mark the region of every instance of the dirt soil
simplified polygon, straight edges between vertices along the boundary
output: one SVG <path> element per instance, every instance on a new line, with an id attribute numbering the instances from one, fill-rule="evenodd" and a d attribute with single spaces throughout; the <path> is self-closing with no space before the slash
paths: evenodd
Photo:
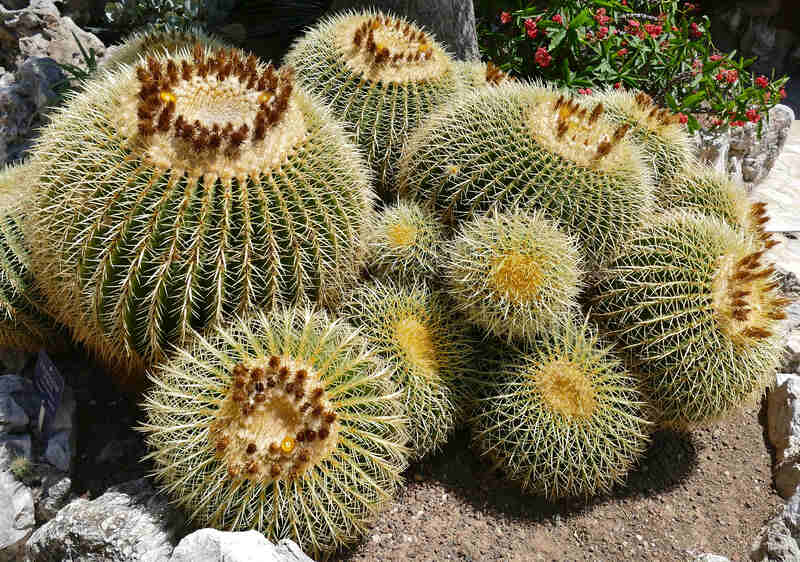
<path id="1" fill-rule="evenodd" d="M 612 495 L 587 501 L 577 500 L 551 504 L 539 498 L 522 495 L 516 487 L 503 481 L 500 474 L 487 473 L 480 460 L 469 448 L 469 435 L 464 431 L 456 434 L 444 450 L 426 462 L 412 466 L 406 475 L 408 483 L 392 508 L 381 516 L 360 546 L 336 559 L 344 561 L 425 561 L 458 560 L 471 561 L 604 560 L 686 561 L 703 552 L 726 556 L 733 561 L 749 560 L 749 549 L 761 526 L 781 509 L 784 502 L 771 487 L 771 456 L 759 418 L 763 420 L 764 409 L 750 408 L 713 427 L 688 433 L 658 432 L 643 462 Z"/>

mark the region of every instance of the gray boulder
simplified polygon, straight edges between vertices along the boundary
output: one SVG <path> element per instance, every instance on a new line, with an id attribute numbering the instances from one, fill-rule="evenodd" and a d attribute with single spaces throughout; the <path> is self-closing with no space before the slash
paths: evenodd
<path id="1" fill-rule="evenodd" d="M 800 495 L 794 495 L 784 507 L 783 511 L 765 525 L 761 530 L 753 544 L 750 557 L 754 562 L 787 562 L 800 560 L 800 547 L 796 541 L 800 533 Z"/>
<path id="2" fill-rule="evenodd" d="M 236 532 L 224 532 L 213 529 L 201 529 L 190 534 L 181 540 L 172 555 L 170 562 L 313 562 L 313 560 L 304 554 L 297 544 L 287 539 L 281 540 L 276 546 L 267 540 L 262 534 L 256 531 Z"/>
<path id="3" fill-rule="evenodd" d="M 42 123 L 41 117 L 46 107 L 57 99 L 53 86 L 64 78 L 64 73 L 54 60 L 47 58 L 34 58 L 25 62 L 16 73 L 16 81 L 9 86 L 0 89 L 0 163 L 19 158 L 30 145 L 32 131 Z"/>
<path id="4" fill-rule="evenodd" d="M 768 394 L 767 427 L 769 440 L 776 449 L 775 480 L 775 485 L 780 495 L 785 498 L 789 498 L 793 496 L 800 480 L 800 376 L 792 374 L 778 374 L 776 378 L 777 386 Z"/>
<path id="5" fill-rule="evenodd" d="M 104 45 L 96 36 L 83 30 L 69 17 L 62 17 L 52 0 L 31 0 L 28 5 L 19 9 L 6 9 L 0 3 L 0 65 L 12 68 L 20 67 L 30 57 L 49 57 L 60 63 L 66 63 L 86 68 L 78 45 L 75 40 L 74 34 L 87 52 L 93 48 L 99 57 L 104 54 Z"/>
<path id="6" fill-rule="evenodd" d="M 2 562 L 21 559 L 25 544 L 35 525 L 33 496 L 30 489 L 7 470 L 0 470 L 0 558 Z"/>
<path id="7" fill-rule="evenodd" d="M 27 542 L 26 552 L 30 562 L 56 562 L 69 561 L 94 562 L 161 562 L 169 560 L 180 533 L 184 526 L 183 516 L 168 505 L 167 499 L 156 492 L 147 480 L 141 478 L 110 489 L 106 493 L 94 500 L 79 499 L 72 502 L 58 512 L 55 517 L 36 531 Z"/>

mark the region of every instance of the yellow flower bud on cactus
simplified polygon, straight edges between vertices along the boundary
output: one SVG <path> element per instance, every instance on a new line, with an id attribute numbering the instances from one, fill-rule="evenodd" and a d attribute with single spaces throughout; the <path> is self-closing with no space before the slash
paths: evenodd
<path id="1" fill-rule="evenodd" d="M 414 458 L 420 458 L 444 444 L 461 416 L 458 382 L 470 366 L 471 342 L 467 337 L 465 326 L 459 323 L 439 294 L 430 291 L 422 284 L 407 287 L 388 281 L 359 287 L 344 304 L 343 314 L 358 327 L 369 344 L 393 369 L 393 377 L 402 390 L 403 398 L 409 417 L 410 445 Z"/>
<path id="2" fill-rule="evenodd" d="M 54 351 L 60 350 L 66 346 L 66 342 L 53 320 L 48 317 L 42 309 L 43 299 L 36 287 L 30 269 L 30 254 L 27 241 L 23 235 L 23 227 L 25 220 L 25 209 L 35 182 L 36 173 L 31 164 L 10 164 L 0 169 L 0 347 L 31 351 L 36 351 L 43 348 Z"/>
<path id="3" fill-rule="evenodd" d="M 655 104 L 651 98 L 643 92 L 631 91 L 620 89 L 607 88 L 586 99 L 586 103 L 590 106 L 600 103 L 604 107 L 603 118 L 617 125 L 626 125 L 630 127 L 629 134 L 642 148 L 646 159 L 652 168 L 655 181 L 661 183 L 669 179 L 694 160 L 692 149 L 691 139 L 685 126 L 680 123 L 678 116 Z"/>
<path id="4" fill-rule="evenodd" d="M 581 288 L 580 253 L 574 240 L 560 231 L 539 212 L 510 211 L 505 213 L 493 212 L 463 224 L 453 241 L 448 244 L 442 267 L 450 296 L 454 299 L 457 310 L 463 312 L 468 321 L 487 330 L 500 339 L 528 339 L 555 328 L 560 324 L 570 321 L 579 308 L 577 297 Z"/>
<path id="5" fill-rule="evenodd" d="M 585 324 L 566 326 L 527 348 L 506 350 L 492 384 L 480 401 L 473 421 L 473 437 L 477 450 L 489 459 L 489 464 L 503 470 L 511 480 L 519 482 L 523 490 L 554 499 L 569 496 L 587 496 L 609 491 L 615 483 L 619 483 L 646 450 L 649 424 L 645 417 L 646 406 L 633 378 L 606 345 Z"/>
<path id="6" fill-rule="evenodd" d="M 164 357 L 166 348 L 183 340 L 190 328 L 201 330 L 232 315 L 264 306 L 300 302 L 335 303 L 356 279 L 364 256 L 364 233 L 373 200 L 368 170 L 359 152 L 330 114 L 295 86 L 291 68 L 274 69 L 237 50 L 214 50 L 199 45 L 172 56 L 150 57 L 137 66 L 125 66 L 87 85 L 54 115 L 36 147 L 36 162 L 42 172 L 32 218 L 33 268 L 53 311 L 90 350 L 123 373 L 137 374 Z"/>
<path id="7" fill-rule="evenodd" d="M 552 88 L 520 83 L 505 83 L 495 87 L 476 91 L 435 114 L 410 137 L 401 161 L 398 182 L 400 193 L 427 205 L 447 223 L 455 225 L 494 208 L 501 210 L 518 207 L 539 211 L 590 250 L 587 257 L 593 263 L 602 263 L 616 252 L 635 228 L 649 215 L 654 203 L 649 172 L 638 147 L 626 138 L 627 126 L 614 127 L 600 119 L 603 108 L 585 109 L 565 94 Z"/>
<path id="8" fill-rule="evenodd" d="M 390 276 L 405 279 L 411 277 L 429 280 L 436 277 L 437 264 L 444 237 L 443 227 L 434 216 L 414 202 L 400 201 L 375 214 L 367 241 L 369 266 L 381 277 Z"/>
<path id="9" fill-rule="evenodd" d="M 380 191 L 389 194 L 394 192 L 393 178 L 397 161 L 406 138 L 434 109 L 450 100 L 460 88 L 460 82 L 451 57 L 429 33 L 403 18 L 374 11 L 344 12 L 325 18 L 295 44 L 284 61 L 296 68 L 300 84 L 329 104 L 336 115 L 351 125 L 377 176 Z"/>
<path id="10" fill-rule="evenodd" d="M 359 540 L 382 509 L 391 501 L 407 463 L 405 415 L 400 395 L 384 363 L 371 351 L 350 325 L 329 319 L 325 313 L 291 310 L 256 315 L 215 329 L 206 337 L 196 336 L 187 347 L 156 369 L 143 405 L 147 419 L 142 427 L 155 465 L 154 475 L 160 486 L 198 525 L 233 531 L 255 529 L 274 542 L 289 537 L 316 558 Z"/>
<path id="11" fill-rule="evenodd" d="M 683 427 L 715 420 L 753 399 L 759 397 L 771 380 L 782 352 L 779 323 L 786 317 L 784 309 L 788 302 L 780 296 L 774 267 L 764 259 L 765 250 L 759 239 L 734 230 L 720 219 L 678 211 L 655 219 L 638 233 L 626 250 L 612 262 L 597 290 L 592 309 L 595 316 L 618 341 L 629 363 L 643 379 L 643 388 L 658 411 L 663 424 Z"/>

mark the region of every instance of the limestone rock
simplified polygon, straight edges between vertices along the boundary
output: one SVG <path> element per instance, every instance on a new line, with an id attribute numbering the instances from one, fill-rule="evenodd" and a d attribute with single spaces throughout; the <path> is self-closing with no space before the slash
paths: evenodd
<path id="1" fill-rule="evenodd" d="M 25 542 L 35 526 L 33 497 L 29 488 L 9 472 L 5 470 L 0 470 L 0 561 L 21 560 Z"/>
<path id="2" fill-rule="evenodd" d="M 34 496 L 36 521 L 40 525 L 50 520 L 55 517 L 58 511 L 62 508 L 70 501 L 72 488 L 72 481 L 66 474 L 54 472 L 44 477 L 38 492 L 38 497 Z"/>
<path id="3" fill-rule="evenodd" d="M 771 520 L 762 528 L 753 545 L 750 556 L 752 561 L 759 562 L 788 561 L 800 560 L 800 547 L 796 541 L 800 533 L 800 494 L 795 494 L 789 500 L 781 513 Z"/>
<path id="4" fill-rule="evenodd" d="M 252 530 L 244 532 L 224 532 L 213 529 L 201 529 L 190 534 L 181 540 L 172 555 L 170 562 L 314 562 L 292 541 L 287 539 L 281 540 L 276 546 L 267 540 L 262 534 Z"/>
<path id="5" fill-rule="evenodd" d="M 163 562 L 169 559 L 184 523 L 183 517 L 169 506 L 166 498 L 156 493 L 147 480 L 141 478 L 113 488 L 95 500 L 90 501 L 83 499 L 75 500 L 59 511 L 53 519 L 38 529 L 28 540 L 26 552 L 31 562 L 55 562 L 67 559 L 89 562 Z"/>
<path id="6" fill-rule="evenodd" d="M 50 0 L 30 0 L 29 5 L 20 9 L 6 9 L 0 3 L 0 65 L 13 68 L 19 67 L 30 57 L 49 57 L 60 63 L 66 63 L 85 68 L 83 59 L 73 33 L 87 52 L 93 48 L 99 57 L 104 54 L 104 44 L 94 35 L 79 28 L 71 18 L 61 16 L 55 4 Z"/>
<path id="7" fill-rule="evenodd" d="M 20 158 L 29 145 L 32 131 L 42 123 L 41 117 L 44 109 L 57 98 L 52 86 L 64 78 L 63 70 L 50 58 L 34 58 L 25 62 L 17 72 L 15 82 L 8 87 L 0 88 L 0 164 L 10 160 Z"/>
<path id="8" fill-rule="evenodd" d="M 767 423 L 768 437 L 776 450 L 775 485 L 780 495 L 785 498 L 792 497 L 800 481 L 800 376 L 792 374 L 777 374 L 777 386 L 768 395 Z"/>

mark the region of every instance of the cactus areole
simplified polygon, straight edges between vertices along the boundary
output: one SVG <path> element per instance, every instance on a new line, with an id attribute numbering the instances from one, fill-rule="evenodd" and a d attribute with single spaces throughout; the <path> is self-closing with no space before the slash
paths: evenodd
<path id="1" fill-rule="evenodd" d="M 277 69 L 239 51 L 197 46 L 171 55 L 149 56 L 134 67 L 125 66 L 88 85 L 59 110 L 44 133 L 36 154 L 43 174 L 33 216 L 34 270 L 42 280 L 50 309 L 72 328 L 74 335 L 108 363 L 136 375 L 162 357 L 169 346 L 181 342 L 189 329 L 201 329 L 264 305 L 335 302 L 355 278 L 363 252 L 363 236 L 371 211 L 370 175 L 359 153 L 329 114 L 295 86 L 291 67 Z"/>

